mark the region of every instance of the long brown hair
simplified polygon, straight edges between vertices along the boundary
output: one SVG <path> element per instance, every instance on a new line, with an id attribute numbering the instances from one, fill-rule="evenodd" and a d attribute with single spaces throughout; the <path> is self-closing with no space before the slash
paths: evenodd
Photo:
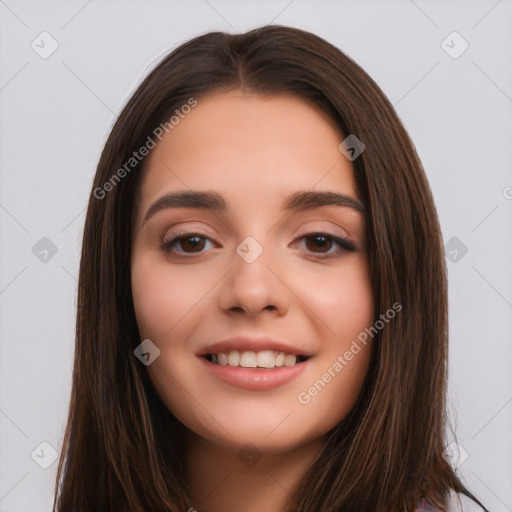
<path id="1" fill-rule="evenodd" d="M 273 25 L 240 34 L 208 33 L 186 42 L 163 59 L 137 89 L 117 119 L 101 155 L 91 192 L 84 231 L 78 290 L 75 357 L 69 415 L 57 475 L 54 510 L 61 512 L 90 510 L 183 512 L 191 507 L 188 486 L 184 475 L 180 423 L 164 406 L 150 384 L 146 370 L 132 352 L 141 342 L 134 312 L 130 281 L 131 228 L 145 160 L 127 169 L 126 162 L 172 114 L 183 105 L 217 91 L 239 88 L 257 94 L 293 94 L 331 115 L 343 135 L 355 134 L 367 148 L 353 163 L 358 192 L 367 211 L 366 234 L 376 318 L 398 301 L 404 310 L 374 338 L 371 363 L 362 389 L 351 413 L 329 433 L 329 440 L 291 497 L 289 510 L 296 512 L 338 511 L 407 512 L 413 510 L 424 496 L 444 511 L 449 488 L 472 497 L 442 455 L 446 422 L 447 336 L 447 283 L 443 244 L 432 194 L 414 146 L 388 99 L 366 72 L 341 51 L 324 40 L 303 30 Z M 125 172 L 112 177 L 124 164 Z"/>

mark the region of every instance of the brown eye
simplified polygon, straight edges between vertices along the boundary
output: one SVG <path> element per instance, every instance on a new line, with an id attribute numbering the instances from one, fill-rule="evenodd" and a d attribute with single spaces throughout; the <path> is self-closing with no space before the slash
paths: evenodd
<path id="1" fill-rule="evenodd" d="M 213 247 L 211 240 L 207 237 L 193 233 L 173 237 L 167 240 L 162 241 L 160 248 L 164 253 L 187 254 L 201 253 L 206 249 Z M 206 247 L 209 242 L 210 246 Z"/>
<path id="2" fill-rule="evenodd" d="M 338 258 L 342 257 L 347 253 L 353 252 L 357 250 L 357 247 L 351 242 L 344 238 L 327 233 L 318 232 L 308 233 L 298 237 L 296 240 L 300 240 L 302 246 L 305 247 L 306 253 L 319 260 L 330 258 Z"/>
<path id="3" fill-rule="evenodd" d="M 306 245 L 307 249 L 316 252 L 328 252 L 331 247 L 333 243 L 332 239 L 319 234 L 316 234 L 305 237 L 306 241 Z"/>
<path id="4" fill-rule="evenodd" d="M 183 237 L 178 239 L 182 248 L 187 252 L 191 252 L 200 251 L 204 248 L 205 243 L 203 237 L 197 236 L 189 236 Z"/>

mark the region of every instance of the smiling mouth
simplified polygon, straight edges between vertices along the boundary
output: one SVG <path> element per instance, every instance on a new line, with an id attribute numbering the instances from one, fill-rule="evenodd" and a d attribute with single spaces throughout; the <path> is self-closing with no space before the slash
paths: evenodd
<path id="1" fill-rule="evenodd" d="M 296 355 L 278 351 L 271 350 L 257 351 L 244 351 L 232 350 L 228 352 L 221 352 L 213 354 L 207 354 L 201 355 L 210 362 L 222 366 L 227 366 L 247 368 L 262 368 L 267 369 L 281 367 L 291 367 L 306 361 L 310 357 L 301 355 Z"/>

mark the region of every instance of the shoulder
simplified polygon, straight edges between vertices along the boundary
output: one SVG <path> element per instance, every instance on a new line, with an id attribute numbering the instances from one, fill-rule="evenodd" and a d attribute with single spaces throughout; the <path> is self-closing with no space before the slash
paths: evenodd
<path id="1" fill-rule="evenodd" d="M 450 494 L 448 505 L 447 512 L 485 512 L 484 509 L 475 502 L 472 499 L 461 493 L 457 493 L 452 490 Z"/>

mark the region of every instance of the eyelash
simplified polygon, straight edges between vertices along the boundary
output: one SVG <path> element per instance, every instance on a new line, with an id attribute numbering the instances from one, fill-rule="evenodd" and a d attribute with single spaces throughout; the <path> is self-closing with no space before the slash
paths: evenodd
<path id="1" fill-rule="evenodd" d="M 335 236 L 329 233 L 314 231 L 316 232 L 306 233 L 296 238 L 294 242 L 298 240 L 300 241 L 311 237 L 320 236 L 338 245 L 338 247 L 335 251 L 327 253 L 316 253 L 312 252 L 319 260 L 341 257 L 347 252 L 354 252 L 357 248 L 355 245 L 346 239 L 341 237 Z M 198 233 L 189 232 L 191 233 L 180 233 L 179 235 L 167 240 L 162 241 L 160 245 L 160 249 L 164 254 L 169 255 L 173 250 L 175 243 L 180 240 L 184 240 L 188 238 L 196 237 L 209 240 L 211 241 L 209 237 L 201 235 Z M 202 253 L 203 251 L 189 253 L 182 251 L 178 251 L 179 257 L 187 258 L 190 256 L 182 256 L 182 254 L 189 254 L 193 255 Z"/>

